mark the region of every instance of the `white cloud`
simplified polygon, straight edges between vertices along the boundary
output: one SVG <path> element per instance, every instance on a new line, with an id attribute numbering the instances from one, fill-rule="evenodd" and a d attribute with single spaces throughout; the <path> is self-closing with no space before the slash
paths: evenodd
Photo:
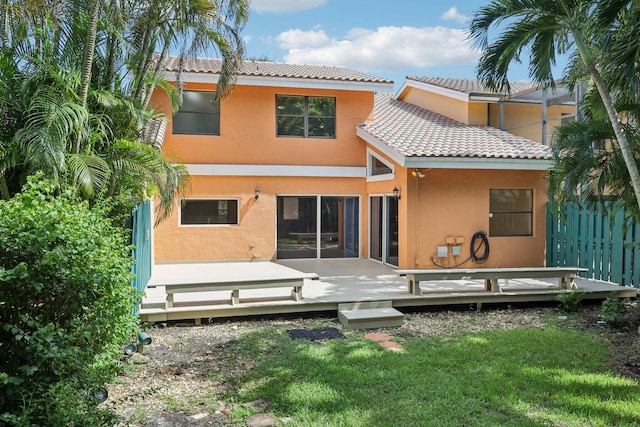
<path id="1" fill-rule="evenodd" d="M 251 0 L 251 8 L 260 13 L 281 13 L 294 12 L 296 11 L 310 9 L 322 6 L 326 4 L 328 0 Z"/>
<path id="2" fill-rule="evenodd" d="M 289 52 L 283 56 L 288 63 L 338 65 L 361 70 L 379 71 L 387 71 L 429 67 L 439 65 L 474 64 L 480 55 L 467 44 L 464 30 L 441 27 L 425 27 L 419 28 L 406 26 L 400 27 L 386 26 L 377 28 L 375 31 L 358 28 L 353 29 L 342 39 L 328 36 L 324 30 L 303 31 L 299 29 L 292 29 L 280 34 L 275 38 L 281 48 Z"/>
<path id="3" fill-rule="evenodd" d="M 276 39 L 280 47 L 288 50 L 321 48 L 331 44 L 332 41 L 323 30 L 319 30 L 303 31 L 299 29 L 292 29 L 278 35 Z"/>
<path id="4" fill-rule="evenodd" d="M 442 14 L 440 18 L 443 20 L 454 21 L 455 21 L 461 24 L 465 24 L 471 19 L 467 16 L 463 15 L 459 13 L 456 7 L 452 7 Z"/>

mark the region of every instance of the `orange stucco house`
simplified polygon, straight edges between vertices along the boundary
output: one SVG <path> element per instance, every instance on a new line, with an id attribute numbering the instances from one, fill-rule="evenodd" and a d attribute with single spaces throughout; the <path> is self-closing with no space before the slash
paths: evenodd
<path id="1" fill-rule="evenodd" d="M 231 97 L 219 102 L 212 99 L 221 62 L 215 59 L 188 60 L 184 68 L 184 101 L 179 111 L 172 116 L 167 95 L 158 89 L 151 102 L 169 117 L 162 150 L 178 156 L 188 167 L 192 181 L 191 193 L 176 206 L 173 215 L 156 227 L 153 234 L 154 263 L 208 261 L 349 258 L 369 258 L 401 268 L 472 267 L 471 250 L 486 251 L 482 241 L 473 237 L 483 231 L 490 249 L 484 260 L 487 267 L 543 266 L 545 258 L 545 173 L 551 165 L 551 155 L 541 136 L 546 125 L 518 126 L 512 133 L 498 128 L 530 116 L 532 109 L 566 115 L 573 111 L 570 102 L 557 106 L 552 103 L 510 103 L 514 95 L 483 93 L 459 87 L 467 80 L 408 78 L 399 91 L 392 96 L 393 82 L 345 68 L 246 61 Z M 172 80 L 177 62 L 170 58 L 166 65 L 166 80 Z M 522 97 L 531 98 L 535 88 L 521 87 Z"/>

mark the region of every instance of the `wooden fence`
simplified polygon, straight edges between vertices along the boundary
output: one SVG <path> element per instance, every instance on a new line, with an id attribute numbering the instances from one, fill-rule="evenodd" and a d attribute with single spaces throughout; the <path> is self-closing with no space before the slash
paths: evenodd
<path id="1" fill-rule="evenodd" d="M 546 262 L 548 266 L 576 266 L 589 269 L 582 276 L 636 287 L 640 287 L 640 224 L 636 223 L 624 227 L 624 212 L 622 208 L 616 211 L 615 216 L 610 217 L 599 212 L 587 210 L 574 203 L 570 203 L 565 206 L 565 218 L 559 217 L 547 207 L 546 248 Z"/>
<path id="2" fill-rule="evenodd" d="M 134 210 L 132 214 L 132 244 L 134 245 L 133 256 L 136 262 L 132 269 L 136 277 L 133 280 L 133 284 L 140 292 L 144 291 L 151 275 L 152 262 L 151 243 L 151 233 L 152 229 L 151 218 L 151 202 L 147 201 L 138 205 Z"/>

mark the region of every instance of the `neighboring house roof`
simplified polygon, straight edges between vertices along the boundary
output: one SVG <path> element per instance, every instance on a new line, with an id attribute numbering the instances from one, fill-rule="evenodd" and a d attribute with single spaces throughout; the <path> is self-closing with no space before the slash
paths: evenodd
<path id="1" fill-rule="evenodd" d="M 391 91 L 393 87 L 393 81 L 339 66 L 311 65 L 305 65 L 260 61 L 244 60 L 241 72 L 238 75 L 238 84 L 254 84 L 258 81 L 265 85 L 265 78 L 272 83 L 277 82 L 284 83 L 284 79 L 305 82 L 305 85 L 332 85 L 340 87 L 370 87 L 377 91 Z M 182 66 L 182 71 L 192 75 L 184 81 L 193 81 L 196 75 L 216 76 L 215 82 L 221 70 L 222 59 L 213 58 L 186 58 Z M 177 72 L 180 66 L 179 57 L 171 56 L 166 59 L 165 68 L 166 72 Z"/>
<path id="2" fill-rule="evenodd" d="M 505 95 L 509 94 L 506 90 L 502 91 L 497 91 L 490 89 L 479 81 L 478 80 L 460 79 L 453 78 L 431 77 L 408 76 L 407 79 L 440 87 L 468 94 L 497 95 Z M 510 82 L 511 90 L 512 95 L 535 88 L 536 86 L 530 82 Z"/>
<path id="3" fill-rule="evenodd" d="M 391 95 L 379 94 L 375 96 L 374 121 L 358 125 L 357 134 L 387 154 L 402 166 L 413 167 L 524 169 L 543 170 L 549 168 L 552 157 L 549 147 L 489 126 L 470 126 L 436 113 L 411 104 L 396 100 Z"/>
<path id="4" fill-rule="evenodd" d="M 546 102 L 547 106 L 561 104 L 574 104 L 575 100 L 566 83 L 561 80 L 555 81 L 555 89 L 545 89 L 531 82 L 524 81 L 510 82 L 510 92 L 505 90 L 495 91 L 489 88 L 477 80 L 435 77 L 408 76 L 396 95 L 396 99 L 402 99 L 402 94 L 406 89 L 411 87 L 437 93 L 454 98 L 466 101 L 487 102 L 497 102 L 504 101 L 508 102 L 540 104 Z"/>

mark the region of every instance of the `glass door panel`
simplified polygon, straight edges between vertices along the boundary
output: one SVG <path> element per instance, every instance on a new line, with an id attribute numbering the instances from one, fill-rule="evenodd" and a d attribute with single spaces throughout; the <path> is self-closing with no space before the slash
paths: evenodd
<path id="1" fill-rule="evenodd" d="M 283 259 L 306 258 L 317 258 L 317 197 L 279 196 L 277 200 L 277 259 Z"/>
<path id="2" fill-rule="evenodd" d="M 378 196 L 370 197 L 370 225 L 371 229 L 370 238 L 370 257 L 381 262 L 383 259 L 383 198 Z"/>
<path id="3" fill-rule="evenodd" d="M 344 197 L 344 241 L 343 245 L 344 249 L 344 257 L 359 257 L 360 253 L 359 246 L 359 221 L 360 217 L 359 208 L 359 197 Z"/>
<path id="4" fill-rule="evenodd" d="M 387 196 L 386 201 L 387 208 L 386 213 L 386 242 L 385 263 L 387 263 L 396 266 L 398 265 L 398 201 L 395 197 Z"/>
<path id="5" fill-rule="evenodd" d="M 392 265 L 398 266 L 398 202 L 396 198 L 391 196 L 372 196 L 370 199 L 370 258 Z"/>
<path id="6" fill-rule="evenodd" d="M 358 229 L 359 220 L 358 197 L 345 197 L 323 196 L 320 198 L 321 206 L 321 211 L 320 258 L 336 258 L 355 257 L 359 256 Z"/>

